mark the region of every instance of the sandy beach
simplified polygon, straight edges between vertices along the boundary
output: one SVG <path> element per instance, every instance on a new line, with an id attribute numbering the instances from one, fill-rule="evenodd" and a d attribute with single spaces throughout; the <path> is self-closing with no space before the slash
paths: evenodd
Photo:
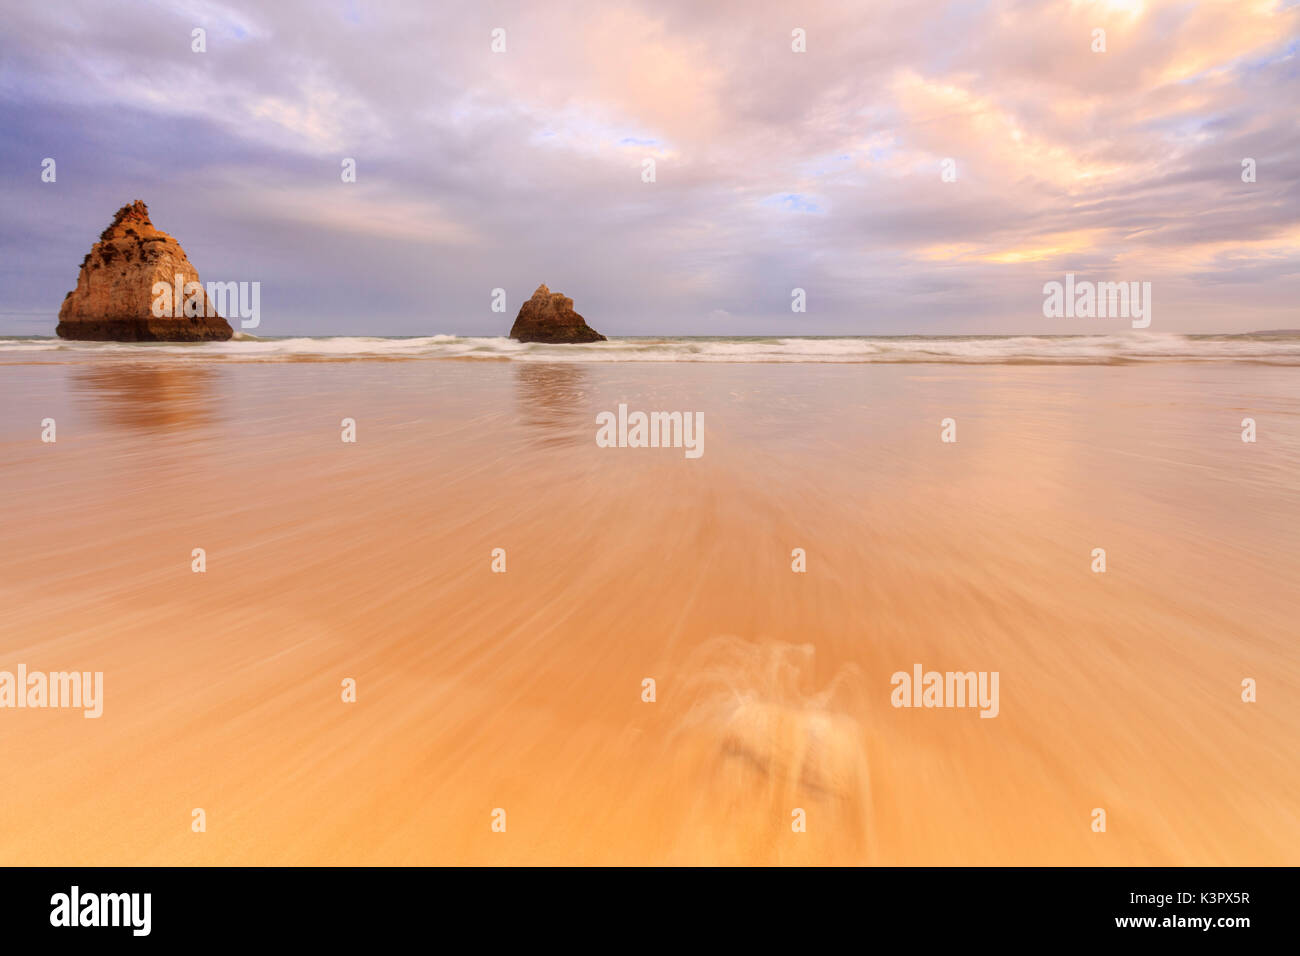
<path id="1" fill-rule="evenodd" d="M 7 505 L 0 562 L 0 669 L 103 671 L 103 713 L 23 708 L 0 713 L 4 797 L 0 857 L 6 864 L 1300 864 L 1299 667 L 1295 651 L 1300 555 L 1300 382 L 1293 367 L 1233 361 L 1126 364 L 899 364 L 480 361 L 260 361 L 127 349 L 3 353 L 0 488 Z M 595 415 L 618 407 L 704 413 L 706 452 L 597 447 Z M 913 668 L 1000 673 L 1000 712 L 893 707 L 890 675 Z M 1242 417 L 1257 419 L 1258 442 L 1241 441 Z M 1258 681 L 1258 702 L 1242 702 L 1242 679 Z M 57 420 L 57 442 L 41 442 L 42 419 Z M 342 419 L 356 420 L 357 442 L 340 441 Z M 955 419 L 958 441 L 940 441 L 942 419 Z M 806 550 L 807 573 L 792 572 L 792 549 Z M 1092 572 L 1093 548 L 1106 549 L 1107 572 Z M 1092 831 L 1093 808 L 1106 809 L 1107 832 Z M 791 832 L 795 808 L 806 812 L 807 833 Z M 506 573 L 492 571 L 494 548 L 506 549 Z M 191 571 L 194 548 L 205 549 L 206 571 Z"/>

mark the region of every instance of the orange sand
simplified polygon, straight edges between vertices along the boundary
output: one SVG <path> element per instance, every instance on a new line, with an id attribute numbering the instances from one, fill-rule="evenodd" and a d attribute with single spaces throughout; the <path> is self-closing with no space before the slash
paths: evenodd
<path id="1" fill-rule="evenodd" d="M 7 864 L 830 863 L 933 864 L 1300 864 L 1300 673 L 1295 644 L 1300 611 L 1300 383 L 1293 369 L 1243 365 L 1096 367 L 541 365 L 439 361 L 256 364 L 98 356 L 4 367 L 0 669 L 103 670 L 106 702 L 99 721 L 65 710 L 0 710 L 0 861 Z M 635 409 L 704 411 L 707 453 L 596 448 L 594 415 L 623 401 Z M 919 662 L 930 670 L 999 670 L 1002 713 L 892 708 L 890 674 Z M 1241 443 L 1239 420 L 1257 417 L 1260 442 Z M 939 442 L 940 418 L 958 420 L 958 444 Z M 58 444 L 38 441 L 43 417 L 58 419 Z M 340 442 L 340 418 L 357 419 L 359 443 Z M 807 549 L 808 573 L 791 573 L 791 548 Z M 1089 571 L 1094 546 L 1107 549 L 1108 573 Z M 1258 680 L 1259 702 L 1241 702 L 1242 678 Z M 508 573 L 490 572 L 494 547 L 507 549 Z M 1107 833 L 1091 832 L 1092 808 L 1108 810 Z M 207 549 L 207 573 L 190 573 L 194 547 Z M 340 701 L 341 680 L 357 680 L 358 703 Z M 790 831 L 793 808 L 807 811 L 807 833 Z M 657 702 L 641 702 L 644 677 L 657 680 Z M 507 832 L 491 832 L 493 808 L 507 811 Z M 190 831 L 194 807 L 206 810 L 207 832 Z"/>

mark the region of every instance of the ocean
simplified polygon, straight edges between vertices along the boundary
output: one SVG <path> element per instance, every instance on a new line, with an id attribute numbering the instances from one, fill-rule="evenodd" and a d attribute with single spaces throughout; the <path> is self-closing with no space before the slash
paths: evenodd
<path id="1" fill-rule="evenodd" d="M 447 335 L 416 337 L 295 337 L 261 338 L 239 333 L 228 342 L 179 344 L 71 342 L 48 337 L 0 337 L 0 360 L 50 351 L 70 358 L 78 354 L 122 353 L 252 361 L 337 360 L 372 358 L 403 359 L 473 359 L 527 362 L 750 362 L 1018 364 L 1112 364 L 1166 362 L 1242 361 L 1284 365 L 1300 365 L 1300 333 L 1287 331 L 1226 335 L 1193 335 L 1141 332 L 1102 335 L 992 336 L 623 337 L 586 345 L 550 345 L 518 342 L 502 337 L 466 337 Z"/>

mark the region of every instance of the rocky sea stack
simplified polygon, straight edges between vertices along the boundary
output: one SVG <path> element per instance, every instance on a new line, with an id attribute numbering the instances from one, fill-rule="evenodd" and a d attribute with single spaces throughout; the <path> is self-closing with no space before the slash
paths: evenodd
<path id="1" fill-rule="evenodd" d="M 66 339 L 113 341 L 203 341 L 231 339 L 234 330 L 213 306 L 205 291 L 183 293 L 179 307 L 171 309 L 172 295 L 167 296 L 169 306 L 162 316 L 154 315 L 154 284 L 162 282 L 172 289 L 201 281 L 178 241 L 153 227 L 145 203 L 137 200 L 121 208 L 82 263 L 75 290 L 68 293 L 60 309 L 56 335 Z M 193 300 L 192 308 L 183 308 L 186 297 Z M 201 312 L 191 316 L 184 312 Z"/>
<path id="2" fill-rule="evenodd" d="M 523 342 L 556 343 L 572 344 L 605 341 L 606 337 L 589 327 L 583 317 L 573 310 L 573 300 L 559 293 L 551 293 L 546 285 L 542 284 L 521 308 L 510 332 L 510 338 Z"/>

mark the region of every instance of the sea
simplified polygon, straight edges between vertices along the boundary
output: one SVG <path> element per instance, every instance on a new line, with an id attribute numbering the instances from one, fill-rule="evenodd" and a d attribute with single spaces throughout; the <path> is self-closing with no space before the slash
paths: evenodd
<path id="1" fill-rule="evenodd" d="M 1114 365 L 1165 362 L 1251 362 L 1278 365 L 1300 365 L 1300 330 L 1238 334 L 1178 334 L 1173 332 L 1037 336 L 1025 335 L 969 335 L 965 336 L 617 337 L 605 342 L 576 345 L 521 343 L 508 338 L 443 335 L 408 337 L 378 337 L 366 336 L 260 337 L 239 333 L 231 341 L 206 343 L 130 343 L 66 341 L 51 337 L 16 336 L 0 338 L 0 360 L 13 361 L 40 353 L 54 353 L 52 359 L 119 352 L 201 359 L 218 358 L 239 361 L 290 361 L 376 359 L 407 360 L 449 359 L 552 363 L 627 362 L 804 363 L 874 364 L 925 363 L 1015 365 Z"/>

